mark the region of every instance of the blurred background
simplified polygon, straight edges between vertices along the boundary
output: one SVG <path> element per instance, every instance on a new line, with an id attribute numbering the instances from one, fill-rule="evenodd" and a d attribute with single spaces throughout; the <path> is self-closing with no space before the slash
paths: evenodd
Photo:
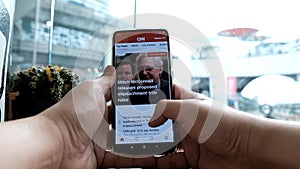
<path id="1" fill-rule="evenodd" d="M 292 0 L 281 0 L 273 2 L 269 1 L 247 0 L 240 1 L 236 0 L 219 1 L 215 0 L 189 0 L 185 1 L 157 0 L 49 0 L 16 0 L 12 37 L 11 41 L 10 70 L 11 74 L 34 65 L 43 65 L 50 64 L 68 67 L 75 70 L 80 76 L 81 80 L 92 79 L 100 75 L 104 67 L 111 62 L 110 54 L 107 50 L 111 44 L 112 33 L 101 28 L 123 29 L 138 27 L 139 23 L 134 16 L 145 13 L 154 13 L 170 15 L 186 21 L 197 28 L 209 41 L 209 45 L 199 45 L 193 52 L 181 43 L 171 41 L 171 52 L 173 60 L 181 61 L 187 65 L 191 73 L 188 77 L 188 83 L 187 87 L 197 92 L 213 97 L 214 87 L 211 82 L 211 77 L 199 63 L 204 60 L 208 60 L 217 56 L 222 63 L 226 84 L 226 103 L 235 108 L 264 117 L 287 120 L 300 121 L 300 115 L 300 26 L 297 22 L 298 18 L 297 2 Z M 133 16 L 129 22 L 113 22 L 129 16 Z"/>

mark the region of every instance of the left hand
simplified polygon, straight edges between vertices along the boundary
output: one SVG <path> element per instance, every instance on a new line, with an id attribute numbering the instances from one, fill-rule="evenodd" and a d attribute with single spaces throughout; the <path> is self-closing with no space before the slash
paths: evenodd
<path id="1" fill-rule="evenodd" d="M 152 166 L 156 163 L 154 157 L 140 158 L 123 157 L 106 151 L 107 145 L 108 126 L 107 117 L 107 109 L 106 102 L 110 100 L 110 90 L 115 78 L 115 70 L 112 66 L 108 66 L 104 71 L 103 75 L 98 79 L 91 81 L 87 81 L 83 82 L 72 90 L 60 101 L 56 104 L 39 115 L 39 116 L 43 116 L 49 119 L 53 122 L 53 128 L 58 128 L 59 134 L 62 138 L 62 154 L 61 161 L 58 168 L 94 168 L 99 167 L 103 168 L 114 167 L 143 167 Z"/>

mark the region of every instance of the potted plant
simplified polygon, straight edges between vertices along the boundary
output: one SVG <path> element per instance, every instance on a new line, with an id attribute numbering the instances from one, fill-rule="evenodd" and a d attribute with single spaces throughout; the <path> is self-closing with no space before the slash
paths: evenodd
<path id="1" fill-rule="evenodd" d="M 19 93 L 14 101 L 12 101 L 12 118 L 15 119 L 22 118 L 38 114 L 39 113 L 57 102 L 70 90 L 80 82 L 79 77 L 74 71 L 65 67 L 61 67 L 54 65 L 49 65 L 45 66 L 32 66 L 28 69 L 22 70 L 14 74 L 12 90 Z"/>

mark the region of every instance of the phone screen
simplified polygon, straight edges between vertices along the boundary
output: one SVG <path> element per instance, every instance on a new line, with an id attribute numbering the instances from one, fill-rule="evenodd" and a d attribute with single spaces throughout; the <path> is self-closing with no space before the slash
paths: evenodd
<path id="1" fill-rule="evenodd" d="M 174 140 L 173 121 L 169 120 L 161 126 L 154 128 L 148 126 L 148 123 L 154 112 L 156 103 L 163 99 L 171 99 L 173 94 L 172 89 L 172 83 L 168 32 L 165 30 L 134 30 L 130 31 L 119 31 L 114 33 L 113 43 L 113 64 L 116 68 L 116 81 L 113 90 L 113 127 L 115 131 L 114 136 L 114 149 L 119 152 L 144 154 L 155 153 L 162 153 L 168 150 L 174 146 Z"/>

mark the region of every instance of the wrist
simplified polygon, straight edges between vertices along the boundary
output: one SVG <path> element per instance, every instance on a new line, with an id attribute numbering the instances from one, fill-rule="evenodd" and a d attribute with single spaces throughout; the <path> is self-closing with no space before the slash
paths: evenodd
<path id="1" fill-rule="evenodd" d="M 88 161 L 92 161 L 94 157 L 93 154 L 93 145 L 90 139 L 85 132 L 81 126 L 77 118 L 76 114 L 70 107 L 63 104 L 58 103 L 40 114 L 42 116 L 48 119 L 57 129 L 57 134 L 61 137 L 60 142 L 61 147 L 60 150 L 62 153 L 61 161 L 59 163 L 60 169 L 70 165 L 69 163 L 79 168 L 89 165 L 86 163 L 82 163 L 82 157 Z"/>
<path id="2" fill-rule="evenodd" d="M 0 150 L 1 148 L 0 158 L 3 162 L 0 164 L 0 168 L 25 168 L 23 169 L 32 168 L 59 168 L 60 162 L 62 158 L 63 154 L 62 149 L 62 138 L 59 133 L 58 129 L 53 123 L 53 122 L 42 116 L 38 115 L 32 117 L 8 122 L 1 124 L 0 131 Z"/>
<path id="3" fill-rule="evenodd" d="M 61 131 L 55 122 L 42 114 L 37 116 L 33 118 L 35 118 L 39 121 L 37 126 L 36 127 L 37 131 L 38 129 L 42 134 L 38 140 L 39 143 L 35 144 L 37 152 L 37 154 L 34 154 L 33 157 L 39 157 L 37 161 L 41 162 L 42 164 L 42 168 L 59 168 L 64 154 L 63 149 L 64 151 L 63 137 Z"/>
<path id="4" fill-rule="evenodd" d="M 263 168 L 267 169 L 266 157 L 265 158 L 266 155 L 264 153 L 264 144 L 266 137 L 266 124 L 263 119 L 258 118 L 251 115 L 248 121 L 250 124 L 249 142 L 248 148 L 249 160 L 253 168 Z"/>
<path id="5" fill-rule="evenodd" d="M 253 164 L 255 164 L 255 168 L 262 168 L 266 169 L 271 168 L 283 169 L 290 168 L 300 168 L 299 162 L 299 158 L 300 154 L 298 150 L 300 139 L 298 136 L 300 129 L 300 125 L 296 123 L 292 122 L 276 120 L 266 119 L 258 119 L 255 124 L 256 124 L 256 130 L 253 135 L 253 139 L 252 154 Z"/>

